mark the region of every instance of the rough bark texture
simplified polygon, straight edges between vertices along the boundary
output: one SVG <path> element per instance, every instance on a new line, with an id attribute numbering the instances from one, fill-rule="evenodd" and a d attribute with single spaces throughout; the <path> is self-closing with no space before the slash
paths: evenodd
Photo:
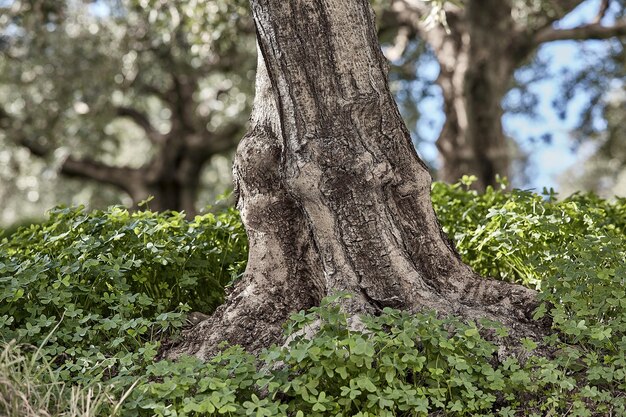
<path id="1" fill-rule="evenodd" d="M 431 178 L 423 162 L 418 157 L 386 83 L 386 63 L 378 45 L 373 15 L 367 0 L 289 0 L 251 0 L 260 49 L 256 94 L 250 130 L 239 146 L 234 170 L 239 194 L 239 206 L 250 240 L 248 271 L 220 310 L 186 334 L 183 342 L 168 352 L 170 358 L 187 352 L 205 358 L 214 353 L 220 340 L 241 344 L 253 352 L 281 339 L 280 327 L 291 312 L 317 304 L 322 297 L 335 291 L 349 291 L 355 295 L 342 306 L 348 313 L 376 313 L 386 306 L 411 310 L 432 309 L 469 318 L 486 317 L 504 322 L 517 335 L 536 335 L 539 330 L 529 318 L 535 304 L 533 290 L 477 277 L 461 260 L 437 222 L 430 199 Z"/>
<path id="2" fill-rule="evenodd" d="M 466 0 L 463 9 L 450 5 L 447 10 L 448 32 L 441 26 L 426 28 L 423 23 L 429 8 L 424 0 L 393 0 L 384 15 L 383 25 L 388 28 L 400 26 L 403 34 L 409 32 L 427 42 L 434 51 L 441 68 L 437 82 L 442 90 L 446 120 L 437 142 L 441 160 L 440 179 L 449 182 L 455 182 L 465 174 L 475 175 L 478 179 L 474 185 L 478 190 L 496 184 L 496 175 L 505 176 L 509 174 L 509 153 L 501 121 L 503 111 L 501 103 L 511 85 L 514 71 L 521 66 L 538 46 L 545 42 L 568 39 L 603 39 L 623 35 L 626 31 L 626 20 L 621 20 L 610 26 L 599 24 L 606 12 L 606 5 L 602 2 L 598 15 L 592 23 L 569 29 L 556 29 L 553 24 L 577 7 L 584 0 L 551 0 L 542 3 L 542 7 L 534 10 L 527 6 L 525 18 L 515 17 L 511 0 Z M 402 43 L 408 43 L 404 34 Z"/>

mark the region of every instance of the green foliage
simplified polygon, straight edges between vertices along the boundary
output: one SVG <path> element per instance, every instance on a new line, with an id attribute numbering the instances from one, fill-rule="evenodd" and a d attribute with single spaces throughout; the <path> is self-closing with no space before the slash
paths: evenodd
<path id="1" fill-rule="evenodd" d="M 433 203 L 443 229 L 455 243 L 464 261 L 482 275 L 537 288 L 545 278 L 558 271 L 557 265 L 553 264 L 555 257 L 570 257 L 573 262 L 578 255 L 574 255 L 574 250 L 586 250 L 581 247 L 571 246 L 574 240 L 583 239 L 582 245 L 589 245 L 589 255 L 596 251 L 597 239 L 612 236 L 619 240 L 607 244 L 619 251 L 619 241 L 626 233 L 626 199 L 618 199 L 613 202 L 601 199 L 592 194 L 575 194 L 563 200 L 556 200 L 555 192 L 545 190 L 542 196 L 529 191 L 517 190 L 506 192 L 489 187 L 482 195 L 468 188 L 474 178 L 466 177 L 461 184 L 450 185 L 435 182 L 432 192 Z"/>
<path id="2" fill-rule="evenodd" d="M 414 314 L 388 309 L 376 317 L 347 317 L 338 306 L 339 294 L 307 312 L 296 312 L 287 324 L 288 346 L 270 347 L 258 359 L 232 346 L 206 364 L 192 357 L 173 362 L 154 360 L 163 337 L 175 335 L 189 309 L 211 312 L 223 298 L 223 288 L 243 271 L 246 257 L 245 238 L 235 211 L 210 214 L 188 221 L 176 213 L 130 213 L 118 208 L 88 213 L 81 209 L 54 209 L 48 221 L 21 229 L 0 245 L 0 338 L 41 347 L 36 363 L 49 364 L 52 371 L 40 376 L 40 383 L 60 381 L 85 391 L 103 384 L 112 400 L 103 402 L 101 415 L 110 415 L 117 403 L 122 416 L 418 416 L 604 416 L 626 414 L 626 297 L 623 281 L 626 277 L 626 199 L 608 202 L 591 195 L 576 195 L 558 202 L 551 193 L 541 196 L 525 191 L 488 190 L 483 196 L 467 189 L 472 178 L 466 178 L 463 185 L 434 184 L 433 197 L 442 225 L 455 240 L 462 257 L 480 273 L 540 288 L 542 304 L 535 318 L 550 317 L 555 332 L 543 341 L 521 340 L 525 361 L 499 355 L 497 341 L 507 336 L 507 330 L 490 321 L 466 322 L 428 312 Z M 69 402 L 67 395 L 48 407 L 60 409 Z M 553 355 L 533 355 L 540 343 Z M 305 327 L 317 330 L 312 338 L 303 337 Z"/>
<path id="3" fill-rule="evenodd" d="M 79 176 L 73 180 L 64 177 L 62 167 L 68 154 L 77 160 L 97 161 L 105 166 L 135 169 L 148 166 L 159 154 L 174 152 L 171 146 L 164 151 L 164 141 L 154 136 L 172 134 L 178 142 L 191 140 L 176 128 L 183 125 L 185 132 L 193 132 L 195 156 L 213 156 L 215 145 L 204 151 L 206 143 L 214 144 L 218 135 L 222 153 L 234 148 L 246 123 L 251 103 L 256 56 L 254 35 L 246 0 L 199 0 L 177 1 L 147 0 L 13 0 L 9 2 L 0 0 L 0 201 L 0 223 L 13 222 L 23 217 L 43 215 L 42 209 L 61 202 L 75 204 L 87 202 L 93 207 L 104 207 L 124 200 L 119 187 L 99 182 L 97 190 Z M 207 190 L 208 177 L 200 178 Z M 23 145 L 27 143 L 34 151 L 32 155 Z M 41 160 L 33 155 L 46 154 Z"/>
<path id="4" fill-rule="evenodd" d="M 439 318 L 433 313 L 412 314 L 387 308 L 379 317 L 362 316 L 363 330 L 355 331 L 354 320 L 345 315 L 330 297 L 319 307 L 292 315 L 286 331 L 292 338 L 287 346 L 270 348 L 258 359 L 236 347 L 230 348 L 206 363 L 188 357 L 174 363 L 163 361 L 147 365 L 146 380 L 137 386 L 123 405 L 123 415 L 192 416 L 200 415 L 261 416 L 423 416 L 434 415 L 457 416 L 533 416 L 558 415 L 589 416 L 622 415 L 626 410 L 623 398 L 614 394 L 626 390 L 625 364 L 613 365 L 611 370 L 597 363 L 586 370 L 584 364 L 590 363 L 595 353 L 584 354 L 565 344 L 554 361 L 531 355 L 523 364 L 511 357 L 496 361 L 497 346 L 480 335 L 487 333 L 506 338 L 506 330 L 494 322 L 464 323 L 454 318 Z M 530 356 L 538 345 L 530 340 L 522 340 L 524 348 Z M 611 386 L 604 385 L 598 377 L 617 374 Z M 317 331 L 313 338 L 304 337 L 302 329 L 313 326 Z"/>
<path id="5" fill-rule="evenodd" d="M 138 370 L 144 358 L 150 359 L 157 346 L 156 341 L 183 325 L 185 312 L 191 309 L 209 313 L 223 301 L 224 287 L 243 271 L 246 255 L 246 240 L 237 214 L 233 210 L 196 217 L 194 221 L 185 221 L 183 214 L 142 212 L 130 214 L 124 209 L 114 207 L 104 211 L 85 212 L 83 208 L 51 210 L 49 221 L 22 229 L 0 244 L 0 337 L 6 342 L 16 339 L 23 343 L 39 345 L 46 341 L 43 357 L 60 363 L 59 369 L 65 376 L 78 375 L 85 383 L 118 373 Z M 58 329 L 49 334 L 56 324 Z"/>

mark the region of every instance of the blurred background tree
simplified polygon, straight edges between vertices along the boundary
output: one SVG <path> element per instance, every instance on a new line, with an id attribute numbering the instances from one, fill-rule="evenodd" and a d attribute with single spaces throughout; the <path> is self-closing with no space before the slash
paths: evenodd
<path id="1" fill-rule="evenodd" d="M 614 42 L 601 58 L 594 60 L 581 71 L 565 74 L 561 83 L 561 89 L 568 92 L 563 99 L 567 100 L 583 90 L 590 98 L 583 110 L 576 129 L 572 133 L 573 149 L 578 155 L 579 163 L 564 173 L 560 179 L 560 188 L 563 193 L 571 193 L 581 190 L 591 190 L 606 198 L 616 195 L 626 196 L 626 51 L 623 37 L 622 42 Z M 563 108 L 563 103 L 557 103 L 557 106 Z"/>
<path id="2" fill-rule="evenodd" d="M 69 197 L 58 194 L 59 187 L 50 187 L 51 197 L 47 198 L 46 182 L 58 175 L 91 181 L 93 192 L 80 192 L 87 182 L 73 183 L 65 192 L 82 193 L 81 200 L 89 200 L 95 205 L 119 202 L 120 190 L 128 196 L 123 202 L 134 206 L 151 196 L 150 209 L 184 210 L 191 216 L 196 213 L 201 180 L 208 161 L 235 148 L 248 117 L 254 67 L 254 32 L 247 15 L 247 1 L 80 0 L 3 0 L 0 21 L 2 55 L 0 59 L 0 105 L 3 177 L 2 202 L 21 192 L 28 201 L 51 206 L 51 199 L 62 201 Z M 17 212 L 24 203 L 19 198 L 12 211 Z M 42 158 L 43 163 L 34 160 L 31 156 Z"/>
<path id="3" fill-rule="evenodd" d="M 230 185 L 230 155 L 244 131 L 252 94 L 255 62 L 254 30 L 249 19 L 247 0 L 0 0 L 0 224 L 39 215 L 57 203 L 73 204 L 86 203 L 96 208 L 119 202 L 133 207 L 153 195 L 149 208 L 183 210 L 192 215 Z M 502 115 L 523 114 L 532 124 L 541 98 L 531 87 L 547 78 L 562 85 L 562 95 L 553 105 L 564 118 L 571 100 L 585 101 L 571 145 L 582 159 L 562 181 L 562 190 L 592 189 L 606 194 L 616 192 L 625 180 L 624 109 L 624 32 L 624 0 L 465 0 L 375 0 L 384 50 L 391 62 L 391 86 L 420 151 L 426 135 L 438 135 L 439 160 L 423 153 L 441 180 L 454 181 L 464 173 L 478 175 L 477 189 L 495 182 L 496 174 L 509 175 L 516 186 L 526 186 L 527 150 L 504 134 Z M 551 74 L 551 63 L 536 51 L 567 39 L 579 41 L 583 64 L 561 74 Z M 585 5 L 594 11 L 573 24 L 568 19 Z M 439 100 L 443 113 L 435 107 L 425 113 L 421 104 Z M 545 132 L 544 141 L 550 141 L 550 132 Z M 437 123 L 444 124 L 439 135 Z"/>
<path id="4" fill-rule="evenodd" d="M 626 36 L 626 23 L 623 0 L 608 0 L 592 1 L 596 6 L 594 14 L 586 17 L 582 23 L 571 26 L 566 24 L 567 18 L 580 6 L 590 1 L 577 0 L 392 0 L 382 10 L 382 28 L 394 45 L 388 49 L 388 57 L 393 61 L 405 61 L 404 55 L 420 49 L 430 51 L 438 63 L 439 71 L 436 81 L 442 92 L 445 121 L 437 142 L 440 158 L 439 178 L 452 183 L 465 174 L 477 175 L 476 188 L 483 189 L 488 185 L 496 185 L 496 176 L 509 176 L 512 149 L 505 137 L 502 122 L 504 98 L 513 88 L 517 89 L 519 101 L 509 103 L 509 110 L 533 114 L 537 98 L 528 92 L 528 84 L 547 76 L 545 63 L 537 59 L 536 51 L 544 44 L 567 40 L 585 41 L 602 40 L 613 43 L 618 54 L 624 49 L 618 38 Z M 613 78 L 615 73 L 595 71 L 595 76 L 604 80 Z M 565 107 L 572 96 L 567 94 L 555 104 Z M 426 43 L 425 47 L 413 47 L 413 43 Z M 570 79 L 581 79 L 580 74 L 571 74 Z"/>

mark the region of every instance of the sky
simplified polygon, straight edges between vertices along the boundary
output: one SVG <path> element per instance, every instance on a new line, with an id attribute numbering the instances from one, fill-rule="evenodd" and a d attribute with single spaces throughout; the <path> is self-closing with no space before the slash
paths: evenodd
<path id="1" fill-rule="evenodd" d="M 536 83 L 530 88 L 540 99 L 537 110 L 538 118 L 530 120 L 521 116 L 509 115 L 504 117 L 503 122 L 507 134 L 518 139 L 523 149 L 532 153 L 531 162 L 536 165 L 535 174 L 532 178 L 529 187 L 540 190 L 544 186 L 558 189 L 558 176 L 577 162 L 580 158 L 584 158 L 589 148 L 582 147 L 577 152 L 571 151 L 572 143 L 570 133 L 575 127 L 582 109 L 588 98 L 584 93 L 580 92 L 568 104 L 566 119 L 560 119 L 551 103 L 560 95 L 560 86 L 556 79 L 547 79 Z M 538 54 L 550 62 L 549 71 L 553 74 L 558 74 L 564 69 L 575 70 L 582 67 L 584 60 L 579 59 L 582 47 L 600 53 L 606 48 L 606 42 L 600 41 L 558 41 L 545 44 L 539 49 Z M 559 23 L 559 28 L 571 28 L 587 23 L 597 12 L 601 0 L 592 0 L 584 3 Z M 548 144 L 538 145 L 529 144 L 525 138 L 538 137 L 547 132 L 552 133 L 552 141 Z M 610 16 L 605 23 L 610 23 Z"/>
<path id="2" fill-rule="evenodd" d="M 530 89 L 539 99 L 536 111 L 538 116 L 532 119 L 524 115 L 506 114 L 503 119 L 504 130 L 507 135 L 514 138 L 523 150 L 530 154 L 530 173 L 528 183 L 514 185 L 540 192 L 544 187 L 558 189 L 558 177 L 575 164 L 589 149 L 583 147 L 576 152 L 572 151 L 572 143 L 569 133 L 575 128 L 581 109 L 588 100 L 587 96 L 582 93 L 576 95 L 568 105 L 567 118 L 561 119 L 551 104 L 560 95 L 559 74 L 563 68 L 573 70 L 582 67 L 583 63 L 579 56 L 583 43 L 574 41 L 559 41 L 545 44 L 539 48 L 538 53 L 541 58 L 549 63 L 548 71 L 556 76 L 534 83 Z M 434 143 L 443 124 L 442 102 L 439 91 L 435 89 L 435 97 L 421 101 L 419 106 L 421 115 L 428 115 L 418 125 L 419 134 L 425 141 L 419 146 L 418 151 L 426 160 L 434 161 L 437 157 L 437 150 Z M 588 0 L 558 23 L 560 28 L 574 27 L 587 22 L 596 15 L 601 0 Z M 435 80 L 438 70 L 437 62 L 430 62 L 420 68 L 420 75 Z M 602 51 L 605 46 L 602 41 L 585 41 L 585 48 Z M 539 141 L 531 141 L 530 138 L 538 138 L 549 132 L 552 136 L 550 143 Z"/>

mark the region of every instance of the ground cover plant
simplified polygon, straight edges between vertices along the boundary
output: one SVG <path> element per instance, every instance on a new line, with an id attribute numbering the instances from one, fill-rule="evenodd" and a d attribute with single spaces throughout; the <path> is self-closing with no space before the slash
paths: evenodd
<path id="1" fill-rule="evenodd" d="M 427 311 L 414 314 L 388 309 L 375 317 L 363 317 L 364 332 L 353 331 L 331 297 L 322 306 L 294 314 L 284 330 L 292 336 L 288 346 L 271 348 L 256 358 L 233 346 L 205 364 L 191 357 L 174 362 L 154 361 L 162 342 L 177 336 L 190 310 L 209 314 L 222 301 L 225 288 L 245 270 L 246 238 L 236 211 L 229 210 L 203 215 L 189 222 L 177 213 L 128 212 L 120 208 L 89 212 L 81 208 L 52 209 L 49 220 L 23 228 L 0 242 L 0 340 L 4 353 L 0 367 L 0 415 L 27 415 L 24 404 L 42 409 L 40 415 L 198 416 L 203 415 L 304 416 L 617 416 L 626 414 L 626 266 L 626 199 L 607 201 L 585 193 L 557 201 L 554 194 L 489 189 L 482 195 L 468 189 L 471 177 L 456 185 L 433 184 L 433 199 L 440 221 L 466 262 L 481 274 L 541 289 L 542 304 L 534 316 L 552 319 L 554 333 L 541 343 L 550 347 L 551 356 L 534 355 L 537 341 L 520 340 L 524 353 L 519 359 L 499 357 L 494 341 L 507 335 L 506 329 L 489 322 L 465 323 Z M 299 337 L 297 331 L 315 322 L 319 329 L 313 338 Z M 21 395 L 8 387 L 21 385 L 33 395 Z"/>

